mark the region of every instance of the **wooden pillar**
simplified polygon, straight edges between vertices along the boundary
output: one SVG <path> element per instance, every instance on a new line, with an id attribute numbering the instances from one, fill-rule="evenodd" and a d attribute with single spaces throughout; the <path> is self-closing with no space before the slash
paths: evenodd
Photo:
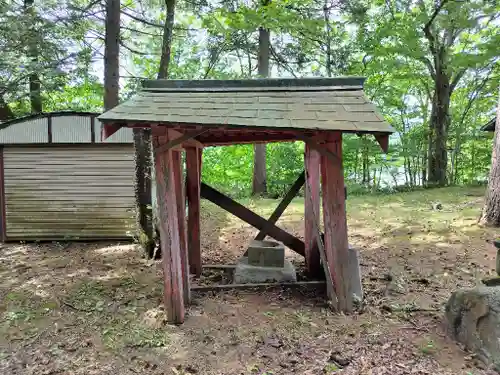
<path id="1" fill-rule="evenodd" d="M 202 271 L 201 250 L 200 231 L 200 191 L 201 169 L 201 164 L 202 148 L 186 148 L 186 190 L 188 205 L 188 247 L 190 272 L 198 277 L 201 275 Z"/>
<path id="2" fill-rule="evenodd" d="M 172 149 L 159 153 L 155 153 L 155 161 L 156 183 L 158 211 L 160 220 L 159 226 L 160 230 L 162 257 L 162 264 L 164 276 L 164 304 L 168 322 L 179 324 L 184 322 L 185 315 L 184 300 L 184 292 L 181 257 L 181 250 L 179 234 L 179 226 L 176 187 L 175 160 Z M 155 148 L 159 148 L 158 136 L 154 136 L 154 142 Z"/>
<path id="3" fill-rule="evenodd" d="M 186 233 L 186 219 L 185 215 L 186 209 L 186 203 L 182 181 L 183 174 L 182 161 L 182 151 L 172 151 L 175 182 L 175 189 L 179 232 L 180 254 L 182 271 L 182 275 L 184 298 L 184 303 L 187 304 L 190 302 L 189 267 Z"/>
<path id="4" fill-rule="evenodd" d="M 320 214 L 320 162 L 321 158 L 319 153 L 306 144 L 305 149 L 305 161 L 306 177 L 305 200 L 304 214 L 305 222 L 305 261 L 307 273 L 312 276 L 318 276 L 322 271 L 319 250 L 317 243 L 317 232 L 316 225 L 319 225 L 320 221 L 319 212 Z"/>
<path id="5" fill-rule="evenodd" d="M 321 178 L 323 201 L 323 211 L 325 236 L 325 251 L 330 270 L 333 279 L 338 300 L 339 310 L 347 313 L 352 312 L 353 306 L 353 301 L 349 278 L 349 256 L 345 199 L 343 167 L 342 164 L 342 136 L 340 132 L 333 132 L 327 135 L 325 142 L 323 146 L 335 157 L 330 158 L 325 155 L 321 155 Z"/>

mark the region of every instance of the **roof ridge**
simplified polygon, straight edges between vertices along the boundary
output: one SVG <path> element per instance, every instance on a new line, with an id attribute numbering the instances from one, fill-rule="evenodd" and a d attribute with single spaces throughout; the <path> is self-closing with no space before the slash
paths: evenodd
<path id="1" fill-rule="evenodd" d="M 281 91 L 298 91 L 302 90 L 311 91 L 321 91 L 351 89 L 363 89 L 365 77 L 349 77 L 321 78 L 310 77 L 308 78 L 266 78 L 246 79 L 224 80 L 213 80 L 209 79 L 201 80 L 171 80 L 167 79 L 153 80 L 144 80 L 142 83 L 142 91 L 149 91 L 156 90 L 167 91 L 187 91 L 191 90 L 200 91 L 262 91 L 266 90 Z"/>

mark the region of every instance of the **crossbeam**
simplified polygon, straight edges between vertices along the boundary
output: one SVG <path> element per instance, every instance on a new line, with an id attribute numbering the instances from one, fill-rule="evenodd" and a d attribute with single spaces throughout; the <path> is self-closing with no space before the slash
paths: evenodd
<path id="1" fill-rule="evenodd" d="M 281 242 L 288 247 L 304 257 L 305 251 L 305 247 L 304 242 L 268 221 L 242 205 L 208 185 L 204 183 L 201 183 L 201 196 L 215 204 L 249 224 L 262 231 L 262 230 L 266 229 L 269 236 Z"/>
<path id="2" fill-rule="evenodd" d="M 290 189 L 279 204 L 271 215 L 268 220 L 269 223 L 274 225 L 278 220 L 291 202 L 296 196 L 304 184 L 305 182 L 305 170 L 299 176 Z M 268 232 L 267 226 L 256 235 L 255 240 L 263 240 L 266 236 Z"/>

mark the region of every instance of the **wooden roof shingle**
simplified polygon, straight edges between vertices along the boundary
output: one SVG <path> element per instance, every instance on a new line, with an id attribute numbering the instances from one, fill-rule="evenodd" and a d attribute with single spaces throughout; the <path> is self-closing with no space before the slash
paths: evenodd
<path id="1" fill-rule="evenodd" d="M 160 80 L 144 82 L 142 90 L 131 99 L 104 113 L 97 118 L 105 124 L 118 123 L 122 124 L 139 123 L 172 124 L 183 124 L 209 126 L 249 127 L 273 129 L 335 130 L 365 133 L 390 133 L 394 131 L 364 94 L 363 87 L 364 78 L 354 77 L 344 78 L 262 79 L 240 80 L 200 80 L 196 81 L 180 80 Z"/>

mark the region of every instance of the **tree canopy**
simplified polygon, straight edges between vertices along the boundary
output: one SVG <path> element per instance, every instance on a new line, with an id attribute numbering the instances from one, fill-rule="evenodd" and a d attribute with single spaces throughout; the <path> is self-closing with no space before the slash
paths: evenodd
<path id="1" fill-rule="evenodd" d="M 397 130 L 391 139 L 389 155 L 381 155 L 372 139 L 354 136 L 344 136 L 345 174 L 353 190 L 411 187 L 429 184 L 452 184 L 481 183 L 486 179 L 491 161 L 492 135 L 481 131 L 480 127 L 494 117 L 500 80 L 500 2 L 492 0 L 411 0 L 274 0 L 270 2 L 231 0 L 180 0 L 175 5 L 169 77 L 186 79 L 258 77 L 259 27 L 270 30 L 270 76 L 285 77 L 358 75 L 367 77 L 365 90 L 387 120 Z M 98 111 L 103 109 L 103 72 L 106 2 L 102 0 L 33 1 L 7 0 L 0 3 L 0 121 L 36 110 L 38 99 L 44 111 L 65 109 Z M 120 5 L 120 99 L 124 100 L 136 91 L 142 78 L 156 78 L 161 64 L 164 25 L 167 20 L 167 4 L 158 0 L 122 1 Z M 253 151 L 251 146 L 234 146 L 223 148 L 209 148 L 204 152 L 203 179 L 223 190 L 242 195 L 249 194 L 252 186 Z M 292 183 L 303 164 L 303 145 L 299 143 L 271 144 L 267 149 L 267 183 L 270 195 L 280 195 Z"/>

